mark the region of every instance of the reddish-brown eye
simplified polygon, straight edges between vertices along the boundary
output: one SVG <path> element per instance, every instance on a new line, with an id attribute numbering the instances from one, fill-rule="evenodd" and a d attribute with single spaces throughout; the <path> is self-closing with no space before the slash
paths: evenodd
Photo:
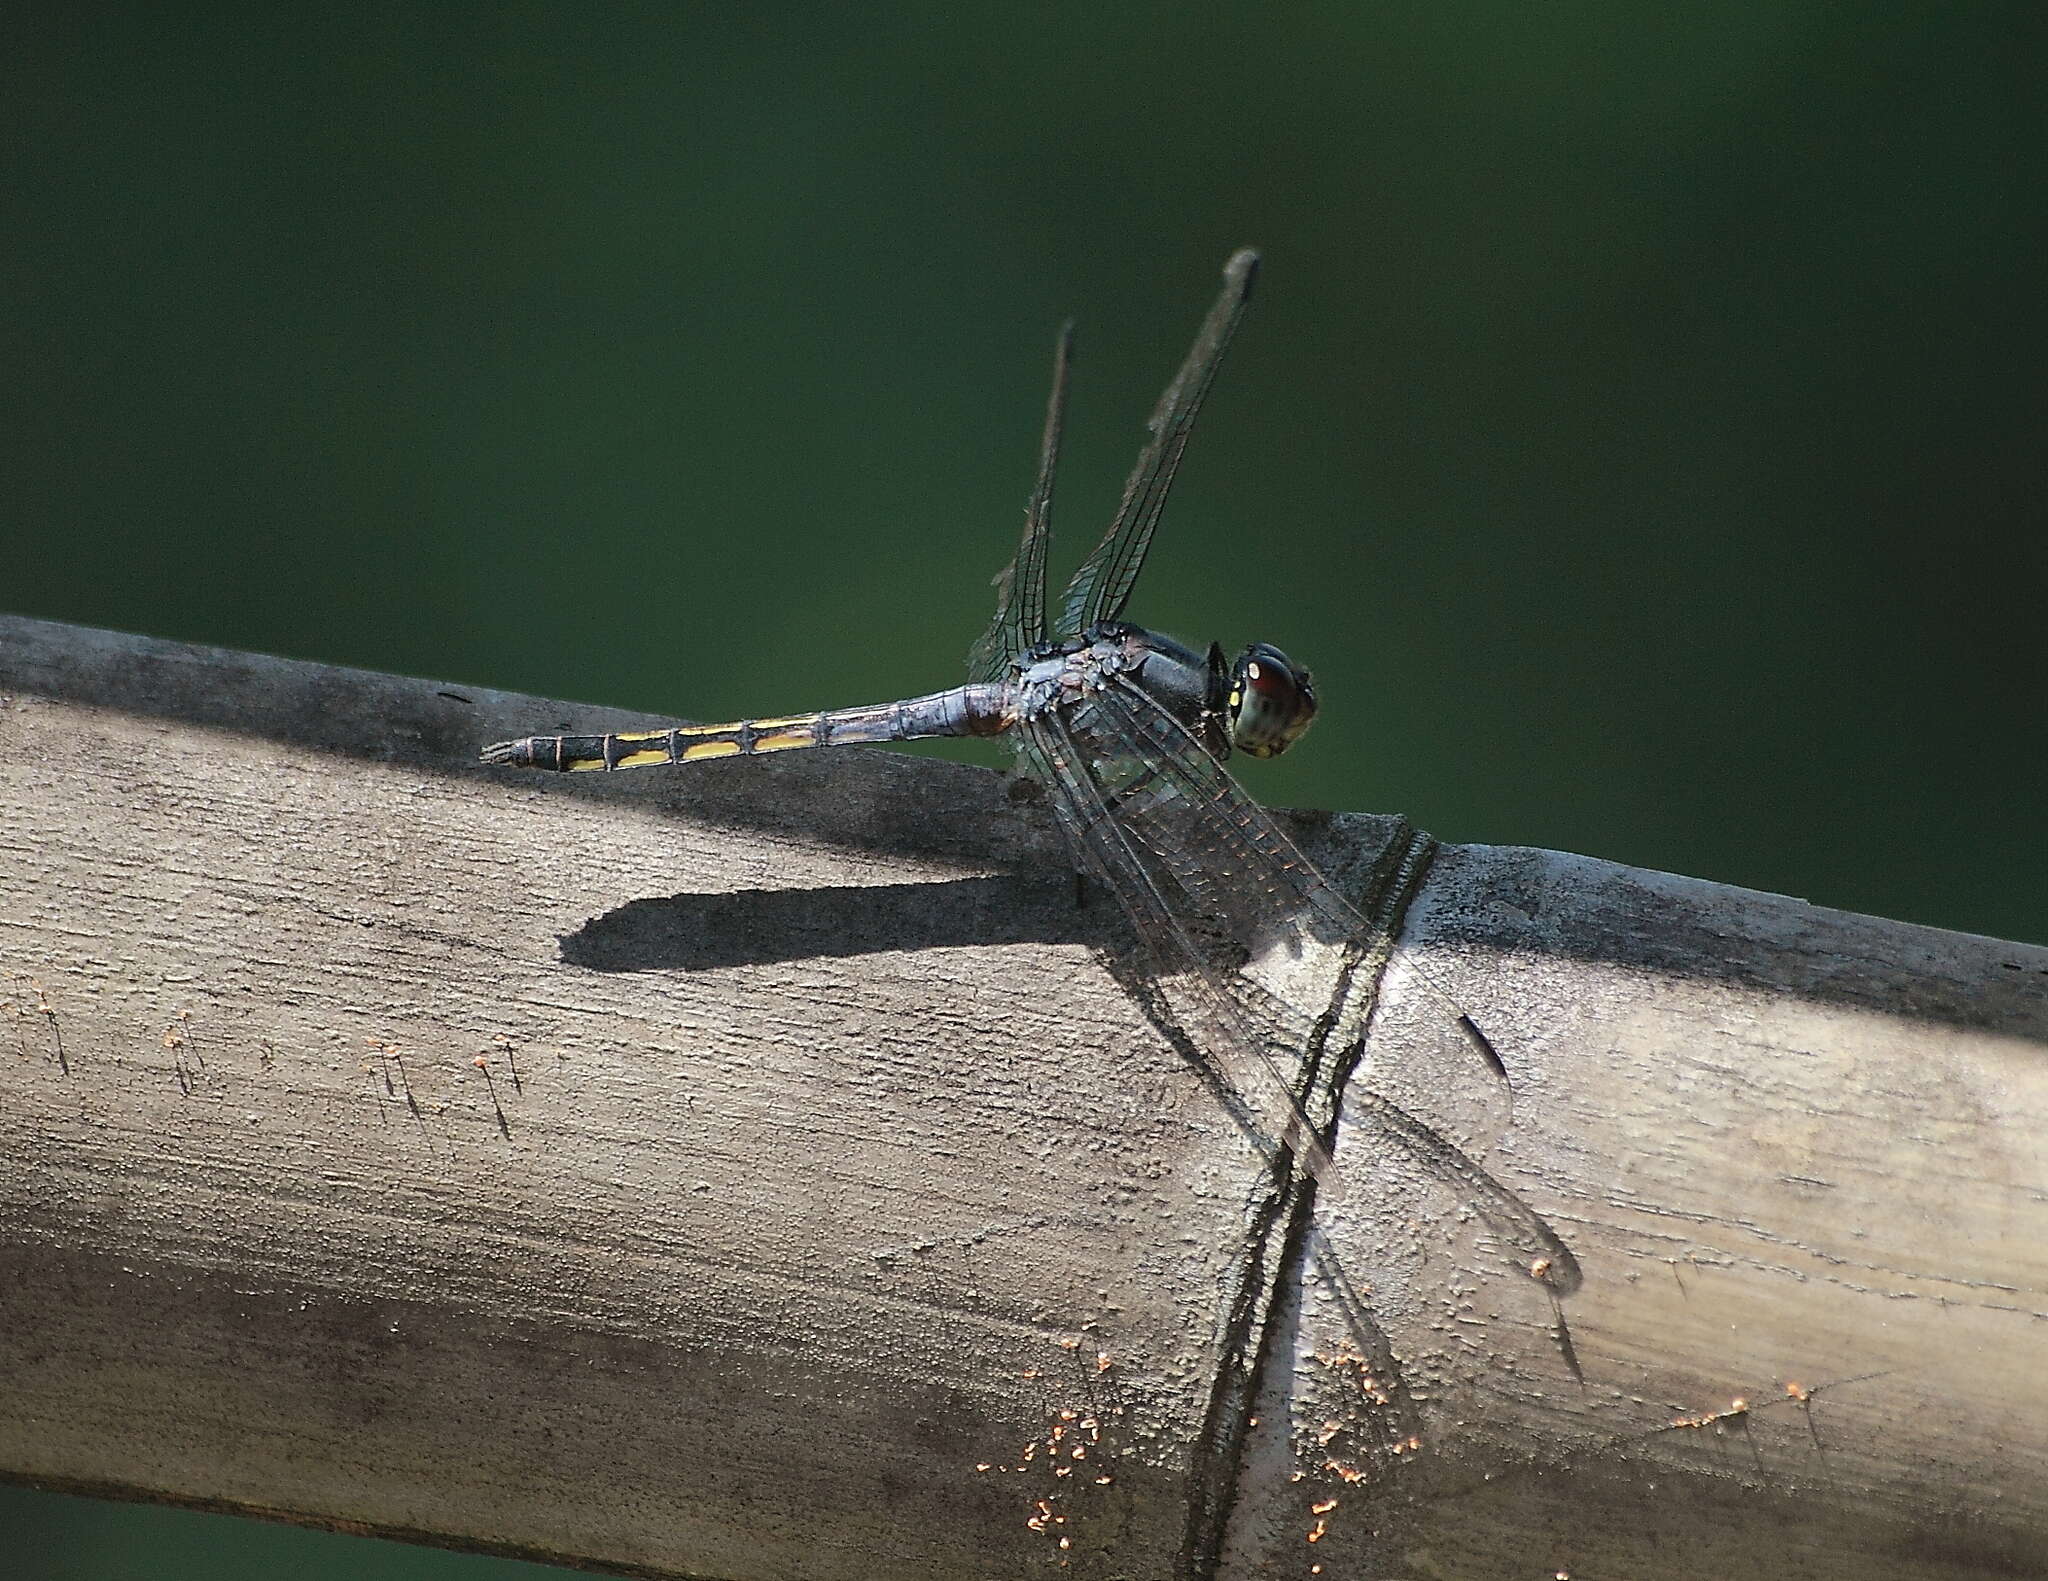
<path id="1" fill-rule="evenodd" d="M 1230 704 L 1232 744 L 1254 757 L 1267 758 L 1283 752 L 1297 740 L 1313 720 L 1318 705 L 1309 672 L 1293 664 L 1281 650 L 1268 643 L 1251 643 L 1233 665 Z"/>

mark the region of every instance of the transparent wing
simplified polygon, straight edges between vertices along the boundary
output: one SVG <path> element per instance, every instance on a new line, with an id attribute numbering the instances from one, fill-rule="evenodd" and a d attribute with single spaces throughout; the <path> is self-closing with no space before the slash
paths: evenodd
<path id="1" fill-rule="evenodd" d="M 1046 558 L 1051 533 L 1054 478 L 1063 428 L 1075 327 L 1071 320 L 1061 327 L 1056 343 L 1053 378 L 1043 430 L 1037 478 L 1027 505 L 1024 529 L 1015 558 L 995 580 L 999 604 L 993 620 L 968 653 L 970 679 L 982 681 L 998 679 L 1011 658 L 1047 637 L 1045 606 Z"/>
<path id="2" fill-rule="evenodd" d="M 1070 581 L 1064 595 L 1060 634 L 1077 634 L 1122 614 L 1144 560 L 1197 415 L 1251 293 L 1259 261 L 1258 253 L 1244 248 L 1226 262 L 1223 289 L 1205 319 L 1180 370 L 1164 392 L 1147 425 L 1151 435 L 1126 482 L 1119 508 L 1107 532 Z"/>
<path id="3" fill-rule="evenodd" d="M 1129 680 L 1120 678 L 1036 720 L 1034 740 L 1053 760 L 1047 778 L 1064 826 L 1123 902 L 1147 951 L 1162 962 L 1171 1003 L 1195 1007 L 1189 1032 L 1236 1079 L 1279 1137 L 1309 1128 L 1296 1084 L 1287 1078 L 1316 1038 L 1335 1053 L 1363 1035 L 1371 997 L 1348 992 L 1349 976 L 1377 948 L 1402 959 L 1472 1047 L 1471 1078 L 1506 1086 L 1498 1057 L 1467 1014 L 1341 894 L 1172 713 Z M 1346 1112 L 1380 1141 L 1406 1152 L 1481 1214 L 1513 1254 L 1513 1261 L 1560 1295 L 1576 1288 L 1580 1276 L 1571 1255 L 1538 1214 L 1441 1133 L 1380 1094 L 1353 1083 Z"/>
<path id="4" fill-rule="evenodd" d="M 1227 968 L 1217 957 L 1228 950 L 1228 941 L 1203 928 L 1170 873 L 1159 865 L 1119 821 L 1101 774 L 1076 742 L 1063 711 L 1054 708 L 1021 724 L 1017 747 L 1026 770 L 1042 782 L 1078 865 L 1110 889 L 1128 915 L 1145 955 L 1148 978 L 1175 1022 L 1196 1044 L 1240 1104 L 1261 1145 L 1272 1152 L 1287 1147 L 1318 1180 L 1334 1181 L 1334 1164 L 1284 1067 L 1299 1062 L 1301 1044 L 1268 1044 L 1271 1032 L 1299 1032 L 1282 1015 L 1262 1029 L 1248 1017 L 1238 996 L 1225 986 Z"/>

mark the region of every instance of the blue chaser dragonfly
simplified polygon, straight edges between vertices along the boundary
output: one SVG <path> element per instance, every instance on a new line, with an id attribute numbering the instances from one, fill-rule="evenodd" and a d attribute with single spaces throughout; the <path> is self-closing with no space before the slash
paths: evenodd
<path id="1" fill-rule="evenodd" d="M 1310 674 L 1269 643 L 1253 642 L 1230 662 L 1216 643 L 1204 655 L 1123 618 L 1196 418 L 1252 291 L 1259 256 L 1246 249 L 1228 259 L 1222 290 L 1149 422 L 1149 433 L 1109 528 L 1066 586 L 1056 629 L 1047 620 L 1046 575 L 1055 471 L 1068 393 L 1073 326 L 1061 330 L 1034 486 L 1015 560 L 997 579 L 998 611 L 971 651 L 969 682 L 917 698 L 797 715 L 602 735 L 541 735 L 487 746 L 484 762 L 559 771 L 608 771 L 829 746 L 947 736 L 1007 736 L 1026 775 L 1042 786 L 1078 866 L 1116 894 L 1142 948 L 1154 999 L 1232 1087 L 1262 1148 L 1284 1167 L 1333 1185 L 1330 1120 L 1311 1122 L 1303 1093 L 1319 1076 L 1303 1049 L 1312 1036 L 1329 1047 L 1333 998 L 1377 949 L 1399 954 L 1223 768 L 1233 749 L 1261 759 L 1281 754 L 1308 729 L 1318 705 Z M 1504 1232 L 1522 1265 L 1560 1295 L 1578 1282 L 1569 1254 L 1534 1214 L 1448 1141 L 1392 1105 L 1366 1098 L 1363 1112 L 1375 1133 L 1424 1160 Z M 1496 1072 L 1500 1063 L 1470 1018 L 1418 972 L 1419 982 Z M 1351 992 L 1352 1036 L 1361 1038 L 1371 995 Z"/>

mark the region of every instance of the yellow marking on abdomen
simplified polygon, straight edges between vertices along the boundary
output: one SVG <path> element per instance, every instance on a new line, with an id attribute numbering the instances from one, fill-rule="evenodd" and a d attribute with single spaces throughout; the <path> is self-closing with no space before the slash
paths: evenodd
<path id="1" fill-rule="evenodd" d="M 735 739 L 705 741 L 685 748 L 675 761 L 684 762 L 735 755 L 740 752 L 739 744 Z"/>
<path id="2" fill-rule="evenodd" d="M 618 768 L 626 768 L 664 764 L 672 761 L 670 752 L 665 748 L 646 750 L 636 752 L 620 757 L 614 766 Z M 647 737 L 632 737 L 623 739 L 650 739 Z"/>
<path id="3" fill-rule="evenodd" d="M 764 753 L 815 746 L 815 738 L 808 734 L 778 734 L 755 739 L 752 750 L 756 753 Z"/>
<path id="4" fill-rule="evenodd" d="M 665 740 L 669 734 L 668 729 L 654 731 L 626 733 L 617 733 L 613 739 L 623 742 Z"/>
<path id="5" fill-rule="evenodd" d="M 566 765 L 566 770 L 570 772 L 603 771 L 609 766 L 602 757 L 590 758 L 571 758 Z"/>
<path id="6" fill-rule="evenodd" d="M 819 716 L 815 714 L 810 715 L 760 719 L 752 721 L 756 728 L 767 730 L 780 730 L 792 727 L 808 727 L 813 725 Z"/>

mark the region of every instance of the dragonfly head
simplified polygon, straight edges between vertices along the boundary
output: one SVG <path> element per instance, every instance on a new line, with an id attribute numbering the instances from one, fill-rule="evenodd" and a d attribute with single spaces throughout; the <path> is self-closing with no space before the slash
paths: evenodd
<path id="1" fill-rule="evenodd" d="M 1306 731 L 1318 707 L 1309 671 L 1293 664 L 1281 650 L 1271 644 L 1255 641 L 1238 656 L 1232 667 L 1227 702 L 1232 746 L 1256 758 L 1270 758 L 1283 752 Z"/>

